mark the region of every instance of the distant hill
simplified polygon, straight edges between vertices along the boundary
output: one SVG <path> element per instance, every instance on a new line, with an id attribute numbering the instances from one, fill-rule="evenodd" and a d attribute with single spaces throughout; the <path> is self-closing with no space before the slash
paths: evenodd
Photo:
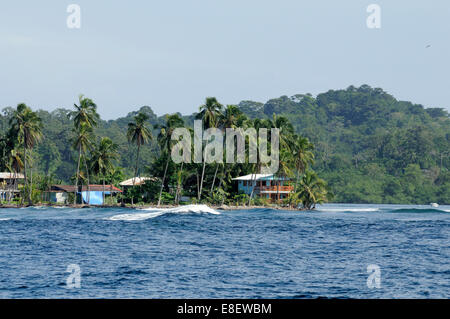
<path id="1" fill-rule="evenodd" d="M 337 202 L 372 203 L 422 203 L 437 202 L 450 204 L 450 114 L 442 108 L 425 108 L 421 105 L 398 100 L 381 89 L 364 85 L 358 88 L 352 86 L 344 90 L 330 90 L 315 97 L 309 94 L 298 94 L 290 97 L 282 96 L 263 103 L 251 101 L 241 101 L 238 107 L 251 118 L 271 117 L 275 114 L 287 116 L 297 131 L 311 140 L 316 146 L 316 162 L 314 167 L 324 179 L 328 181 Z M 35 150 L 35 169 L 47 174 L 52 173 L 67 182 L 74 173 L 76 153 L 72 150 L 70 141 L 72 124 L 67 118 L 68 110 L 58 109 L 52 112 L 40 110 L 37 112 L 44 122 L 44 139 Z M 149 114 L 149 122 L 153 125 L 163 122 L 164 116 L 158 117 L 149 106 L 143 106 L 138 110 L 115 120 L 101 121 L 96 131 L 97 136 L 108 136 L 120 146 L 120 155 L 119 166 L 124 167 L 127 175 L 131 176 L 135 153 L 134 146 L 129 145 L 126 137 L 127 125 L 139 111 Z M 141 149 L 142 165 L 149 165 L 159 152 L 154 141 Z M 0 120 L 0 130 L 3 135 L 7 129 L 11 108 L 4 108 Z M 192 124 L 194 115 L 183 117 L 188 125 Z"/>
<path id="2" fill-rule="evenodd" d="M 425 108 L 421 105 L 398 100 L 381 89 L 364 85 L 358 88 L 352 86 L 344 90 L 331 90 L 314 97 L 308 94 L 300 94 L 289 97 L 285 96 L 267 101 L 265 104 L 249 101 L 239 103 L 241 110 L 252 117 L 271 117 L 274 113 L 287 116 L 293 124 L 298 132 L 308 137 L 316 146 L 316 161 L 315 168 L 330 184 L 336 195 L 335 201 L 347 202 L 398 203 L 402 202 L 427 203 L 434 201 L 450 203 L 450 122 L 449 113 L 441 108 Z"/>

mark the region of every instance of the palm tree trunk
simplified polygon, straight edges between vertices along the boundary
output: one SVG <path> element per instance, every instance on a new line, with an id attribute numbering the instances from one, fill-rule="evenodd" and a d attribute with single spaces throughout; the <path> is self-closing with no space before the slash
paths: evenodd
<path id="1" fill-rule="evenodd" d="M 163 178 L 161 183 L 161 187 L 159 196 L 158 205 L 157 204 L 158 208 L 160 205 L 164 183 L 168 167 L 170 158 L 168 156 L 167 160 L 164 173 Z"/>
<path id="2" fill-rule="evenodd" d="M 90 205 L 90 181 L 89 172 L 86 160 L 86 158 L 84 158 L 84 162 L 86 170 L 87 180 L 87 204 Z"/>
<path id="3" fill-rule="evenodd" d="M 250 194 L 248 202 L 248 206 L 252 205 L 251 204 L 251 200 L 253 196 L 254 192 L 254 187 L 255 189 L 254 183 L 256 183 L 256 174 L 252 174 L 251 180 L 252 188 L 251 194 Z M 252 176 L 254 175 L 255 177 Z"/>
<path id="4" fill-rule="evenodd" d="M 137 177 L 139 164 L 140 150 L 140 143 L 138 143 L 137 154 L 136 160 L 135 171 L 133 179 L 133 189 L 135 185 L 135 178 Z M 134 205 L 134 198 L 132 195 L 131 200 L 131 204 Z"/>
<path id="5" fill-rule="evenodd" d="M 140 146 L 141 146 L 139 142 L 137 152 L 137 156 L 135 168 L 135 175 L 134 177 L 137 177 L 138 173 L 139 162 L 140 154 Z M 135 184 L 135 178 L 133 180 L 133 187 Z"/>
<path id="6" fill-rule="evenodd" d="M 27 170 L 27 161 L 25 140 L 24 143 L 24 147 L 23 145 L 24 153 L 24 194 L 28 199 L 28 187 Z"/>
<path id="7" fill-rule="evenodd" d="M 218 190 L 219 189 L 220 189 L 222 185 L 225 172 L 225 162 L 223 165 L 221 176 L 219 180 Z"/>
<path id="8" fill-rule="evenodd" d="M 74 195 L 74 205 L 76 205 L 77 196 L 78 188 L 78 180 L 80 168 L 81 154 L 81 146 L 80 144 L 79 151 L 78 161 L 77 168 L 76 179 Z"/>
<path id="9" fill-rule="evenodd" d="M 103 191 L 102 195 L 103 199 L 103 205 L 105 205 L 105 176 L 103 176 Z"/>
<path id="10" fill-rule="evenodd" d="M 278 205 L 280 202 L 280 181 L 281 183 L 280 179 L 277 184 L 277 191 Z"/>
<path id="11" fill-rule="evenodd" d="M 12 188 L 10 187 L 9 191 L 8 200 L 8 204 L 11 204 L 12 196 L 14 190 L 15 190 L 17 174 L 16 170 L 14 170 L 14 176 L 13 174 L 14 178 L 13 181 Z"/>
<path id="12" fill-rule="evenodd" d="M 253 197 L 256 181 L 256 175 L 257 173 L 256 174 L 255 172 L 254 177 L 254 179 L 252 174 L 252 180 L 251 178 L 252 184 L 252 189 L 250 197 L 248 202 L 248 206 L 250 206 L 252 197 Z M 257 163 L 256 167 L 256 171 L 258 172 L 259 168 L 259 163 Z"/>
<path id="13" fill-rule="evenodd" d="M 199 183 L 200 185 L 200 183 L 198 171 L 198 168 L 196 168 L 196 172 L 197 184 L 197 189 L 198 198 L 199 200 L 200 189 Z"/>
<path id="14" fill-rule="evenodd" d="M 175 199 L 175 204 L 177 205 L 179 204 L 179 200 L 181 189 L 181 181 L 183 168 L 184 162 L 182 162 L 181 165 L 180 172 L 180 176 L 177 182 L 177 187 Z"/>
<path id="15" fill-rule="evenodd" d="M 32 205 L 32 199 L 31 199 L 33 187 L 33 175 L 32 166 L 30 166 L 30 186 L 29 197 L 28 199 L 29 205 Z"/>
<path id="16" fill-rule="evenodd" d="M 110 195 L 111 203 L 113 203 L 112 199 L 113 195 L 112 197 L 113 191 L 113 187 L 112 189 L 113 185 L 113 181 L 111 178 L 110 183 L 111 183 L 110 186 Z M 117 204 L 117 201 L 116 202 Z"/>
<path id="17" fill-rule="evenodd" d="M 202 191 L 203 187 L 204 176 L 206 163 L 206 146 L 205 148 L 203 160 L 203 165 L 201 178 L 200 183 L 200 187 L 198 195 L 198 200 L 202 199 L 201 198 Z"/>
<path id="18" fill-rule="evenodd" d="M 212 196 L 213 191 L 216 178 L 219 166 L 220 165 L 216 164 L 216 168 L 213 180 L 211 187 L 210 195 L 211 194 Z"/>

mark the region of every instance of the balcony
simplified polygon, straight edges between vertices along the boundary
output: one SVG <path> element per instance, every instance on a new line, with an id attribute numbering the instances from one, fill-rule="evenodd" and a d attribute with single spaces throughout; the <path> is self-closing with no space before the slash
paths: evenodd
<path id="1" fill-rule="evenodd" d="M 255 187 L 255 191 L 259 193 L 276 193 L 278 192 L 289 193 L 294 191 L 294 187 L 292 186 L 278 186 L 274 185 L 276 186 L 259 186 Z"/>

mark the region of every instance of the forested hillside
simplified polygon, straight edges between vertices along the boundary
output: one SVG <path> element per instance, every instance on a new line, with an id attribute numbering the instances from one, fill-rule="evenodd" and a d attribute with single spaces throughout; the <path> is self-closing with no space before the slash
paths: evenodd
<path id="1" fill-rule="evenodd" d="M 334 202 L 371 203 L 423 203 L 436 202 L 450 204 L 450 115 L 442 108 L 428 108 L 409 102 L 399 101 L 382 90 L 364 85 L 358 88 L 350 87 L 345 90 L 332 90 L 314 97 L 309 94 L 300 94 L 290 97 L 284 96 L 264 102 L 242 101 L 238 106 L 250 118 L 271 118 L 274 114 L 287 116 L 298 133 L 308 137 L 315 146 L 316 159 L 314 168 L 328 183 L 335 196 Z M 41 110 L 37 112 L 43 123 L 43 139 L 33 151 L 33 172 L 53 176 L 67 183 L 75 173 L 77 153 L 73 148 L 73 123 L 68 117 L 69 109 L 58 109 L 52 112 Z M 163 122 L 164 117 L 155 115 L 150 107 L 146 106 L 121 118 L 109 121 L 100 120 L 94 134 L 99 137 L 109 137 L 120 147 L 118 164 L 127 177 L 132 177 L 137 147 L 127 141 L 127 126 L 138 112 L 146 113 L 152 126 Z M 158 157 L 159 149 L 155 140 L 141 148 L 142 171 Z M 0 149 L 9 126 L 8 122 L 15 106 L 4 107 L 0 117 Z M 188 125 L 192 123 L 194 115 L 183 117 Z"/>
<path id="2" fill-rule="evenodd" d="M 435 201 L 450 203 L 450 121 L 449 114 L 441 108 L 425 108 L 421 105 L 397 100 L 382 90 L 364 85 L 358 88 L 350 87 L 345 90 L 329 91 L 319 95 L 315 98 L 310 95 L 295 95 L 291 97 L 283 96 L 263 104 L 246 100 L 239 105 L 244 112 L 253 117 L 270 116 L 274 113 L 287 115 L 298 132 L 309 138 L 316 147 L 316 159 L 315 168 L 324 179 L 328 182 L 336 196 L 334 201 L 341 202 L 366 203 L 427 203 Z"/>

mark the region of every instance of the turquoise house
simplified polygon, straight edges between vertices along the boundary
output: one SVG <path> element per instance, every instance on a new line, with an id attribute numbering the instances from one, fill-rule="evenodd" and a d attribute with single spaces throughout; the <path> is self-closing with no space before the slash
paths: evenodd
<path id="1" fill-rule="evenodd" d="M 239 192 L 244 193 L 250 196 L 253 188 L 253 195 L 268 199 L 271 201 L 277 201 L 286 198 L 294 189 L 289 178 L 276 176 L 273 174 L 250 174 L 232 179 L 237 182 L 237 187 Z"/>

